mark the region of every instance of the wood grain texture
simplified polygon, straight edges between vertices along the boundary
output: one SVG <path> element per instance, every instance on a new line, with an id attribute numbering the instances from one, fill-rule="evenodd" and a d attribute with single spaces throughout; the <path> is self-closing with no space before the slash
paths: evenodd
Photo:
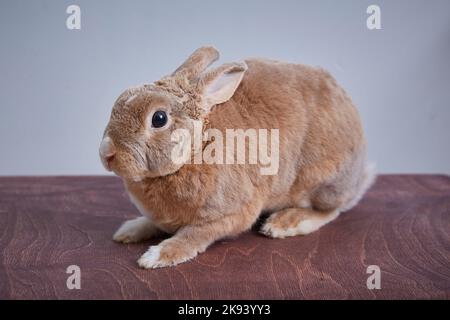
<path id="1" fill-rule="evenodd" d="M 284 239 L 269 239 L 251 231 L 235 239 L 218 242 L 193 261 L 171 268 L 144 270 L 138 268 L 136 261 L 149 245 L 160 241 L 154 240 L 139 244 L 122 245 L 111 241 L 112 235 L 123 221 L 139 214 L 128 200 L 120 180 L 114 177 L 0 177 L 0 299 L 247 299 L 450 299 L 450 177 L 434 175 L 390 175 L 381 176 L 359 205 L 317 232 L 307 236 Z M 81 290 L 68 290 L 66 268 L 74 264 L 81 267 Z M 381 290 L 368 290 L 366 268 L 370 265 L 378 265 L 381 269 Z"/>

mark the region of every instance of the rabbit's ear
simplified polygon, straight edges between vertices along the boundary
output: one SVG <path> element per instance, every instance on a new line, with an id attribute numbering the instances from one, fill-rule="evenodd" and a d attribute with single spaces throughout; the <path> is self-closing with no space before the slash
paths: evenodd
<path id="1" fill-rule="evenodd" d="M 179 68 L 175 70 L 172 76 L 177 76 L 179 75 L 187 77 L 190 80 L 197 77 L 210 65 L 219 58 L 219 52 L 214 47 L 210 46 L 206 46 L 198 49 L 188 57 L 188 58 Z"/>
<path id="2" fill-rule="evenodd" d="M 213 70 L 206 72 L 200 77 L 197 88 L 199 93 L 201 94 L 206 104 L 207 112 L 214 105 L 226 102 L 231 98 L 238 87 L 248 67 L 245 62 L 240 62 L 238 63 L 233 63 L 225 64 Z"/>

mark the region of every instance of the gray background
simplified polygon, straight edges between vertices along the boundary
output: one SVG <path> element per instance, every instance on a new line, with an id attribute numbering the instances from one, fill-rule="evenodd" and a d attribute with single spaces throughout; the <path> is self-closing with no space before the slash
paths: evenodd
<path id="1" fill-rule="evenodd" d="M 322 66 L 328 69 L 348 91 L 359 108 L 367 134 L 370 156 L 378 165 L 379 171 L 386 173 L 399 172 L 450 173 L 450 87 L 450 1 L 349 0 L 345 1 L 268 1 L 246 0 L 208 1 L 204 0 L 176 1 L 0 1 L 0 175 L 105 174 L 98 157 L 98 146 L 114 100 L 127 87 L 155 80 L 172 71 L 196 48 L 205 44 L 213 44 L 222 52 L 222 61 L 239 60 L 252 55 Z M 371 3 L 381 6 L 382 30 L 369 31 L 366 27 L 366 9 Z M 66 25 L 66 7 L 71 4 L 81 5 L 81 30 L 67 30 Z"/>

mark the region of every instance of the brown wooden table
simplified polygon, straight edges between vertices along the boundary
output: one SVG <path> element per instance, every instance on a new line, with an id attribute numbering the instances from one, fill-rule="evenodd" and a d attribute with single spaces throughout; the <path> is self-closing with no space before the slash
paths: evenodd
<path id="1" fill-rule="evenodd" d="M 450 299 L 450 177 L 441 175 L 386 175 L 380 177 L 359 205 L 317 232 L 307 236 L 276 240 L 267 238 L 252 230 L 236 239 L 218 242 L 193 261 L 171 268 L 144 270 L 138 268 L 136 261 L 149 245 L 160 240 L 154 240 L 139 244 L 122 245 L 111 241 L 112 234 L 123 221 L 139 214 L 128 200 L 120 180 L 114 177 L 0 177 L 0 299 L 134 299 L 379 299 L 431 298 Z M 69 265 L 78 265 L 81 269 L 81 290 L 68 290 L 66 284 L 67 276 L 66 270 Z M 368 265 L 378 265 L 381 270 L 381 290 L 369 290 L 366 285 Z"/>

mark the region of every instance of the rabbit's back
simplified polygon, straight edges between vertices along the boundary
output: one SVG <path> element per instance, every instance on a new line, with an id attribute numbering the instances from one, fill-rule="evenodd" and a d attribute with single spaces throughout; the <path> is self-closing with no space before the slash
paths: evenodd
<path id="1" fill-rule="evenodd" d="M 262 59 L 251 59 L 246 61 L 248 69 L 239 87 L 230 101 L 212 111 L 210 115 L 210 125 L 220 130 L 231 129 L 279 129 L 279 171 L 274 175 L 261 177 L 257 169 L 250 166 L 245 169 L 266 199 L 265 209 L 271 210 L 291 204 L 296 205 L 305 198 L 309 201 L 312 191 L 337 180 L 342 173 L 354 170 L 355 176 L 345 175 L 344 189 L 348 188 L 347 184 L 358 185 L 357 181 L 363 179 L 366 165 L 365 157 L 366 145 L 359 115 L 350 98 L 329 73 L 322 69 L 309 66 Z"/>

